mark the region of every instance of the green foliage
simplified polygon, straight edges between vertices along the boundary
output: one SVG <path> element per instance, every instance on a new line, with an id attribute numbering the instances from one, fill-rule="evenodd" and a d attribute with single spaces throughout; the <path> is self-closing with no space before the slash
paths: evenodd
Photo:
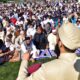
<path id="1" fill-rule="evenodd" d="M 0 0 L 0 2 L 6 3 L 8 0 Z"/>
<path id="2" fill-rule="evenodd" d="M 0 2 L 7 3 L 9 1 L 15 1 L 13 0 L 0 0 Z"/>

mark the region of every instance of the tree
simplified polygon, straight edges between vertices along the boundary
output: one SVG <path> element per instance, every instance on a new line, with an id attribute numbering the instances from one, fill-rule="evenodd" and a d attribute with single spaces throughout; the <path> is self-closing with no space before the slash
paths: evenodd
<path id="1" fill-rule="evenodd" d="M 8 1 L 6 0 L 0 0 L 0 2 L 2 2 L 6 3 Z"/>
<path id="2" fill-rule="evenodd" d="M 13 0 L 0 0 L 0 2 L 7 3 L 9 1 L 15 1 Z"/>

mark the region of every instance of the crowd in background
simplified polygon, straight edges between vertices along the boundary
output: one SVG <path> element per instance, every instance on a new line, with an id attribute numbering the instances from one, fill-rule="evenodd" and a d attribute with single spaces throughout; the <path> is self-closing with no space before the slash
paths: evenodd
<path id="1" fill-rule="evenodd" d="M 31 60 L 34 61 L 32 60 L 48 57 L 52 58 L 51 57 L 53 56 L 58 57 L 59 55 L 60 54 L 56 54 L 55 47 L 57 41 L 56 40 L 57 31 L 59 27 L 61 27 L 62 24 L 68 22 L 68 21 L 74 24 L 78 28 L 80 29 L 80 3 L 74 2 L 69 3 L 59 2 L 54 2 L 50 3 L 48 2 L 44 3 L 28 2 L 27 4 L 25 3 L 20 5 L 16 4 L 1 4 L 0 9 L 0 51 L 1 61 L 4 61 L 8 60 L 13 62 L 18 61 L 22 59 L 22 55 L 26 53 L 26 52 L 30 52 L 31 56 Z M 3 58 L 5 59 L 3 60 L 2 57 L 6 55 L 8 56 Z"/>

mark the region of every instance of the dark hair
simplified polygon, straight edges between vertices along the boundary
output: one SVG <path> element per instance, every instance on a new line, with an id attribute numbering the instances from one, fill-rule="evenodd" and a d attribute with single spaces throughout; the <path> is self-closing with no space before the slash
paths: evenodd
<path id="1" fill-rule="evenodd" d="M 4 44 L 3 42 L 4 41 L 0 39 L 0 46 Z"/>
<path id="2" fill-rule="evenodd" d="M 22 17 L 21 16 L 20 21 L 24 21 L 24 17 Z"/>
<path id="3" fill-rule="evenodd" d="M 25 40 L 30 40 L 30 37 L 25 37 Z"/>
<path id="4" fill-rule="evenodd" d="M 58 59 L 60 55 L 60 50 L 58 44 L 56 44 L 55 49 L 54 51 L 57 56 Z"/>
<path id="5" fill-rule="evenodd" d="M 8 38 L 12 38 L 12 34 L 10 34 L 6 36 L 10 37 Z"/>
<path id="6" fill-rule="evenodd" d="M 77 50 L 76 49 L 72 50 L 68 48 L 65 46 L 64 47 L 67 52 L 69 52 L 73 53 Z"/>
<path id="7" fill-rule="evenodd" d="M 41 25 L 36 28 L 39 29 L 37 28 L 41 29 L 43 32 L 43 29 Z"/>
<path id="8" fill-rule="evenodd" d="M 80 22 L 79 20 L 80 18 L 79 19 L 78 17 L 76 22 Z"/>
<path id="9" fill-rule="evenodd" d="M 51 27 L 51 23 L 50 22 L 46 23 Z"/>

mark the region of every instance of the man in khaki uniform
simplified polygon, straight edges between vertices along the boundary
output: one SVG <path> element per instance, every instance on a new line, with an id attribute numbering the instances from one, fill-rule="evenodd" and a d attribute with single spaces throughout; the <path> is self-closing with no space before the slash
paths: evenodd
<path id="1" fill-rule="evenodd" d="M 80 30 L 77 29 L 79 28 L 77 28 L 72 24 L 68 22 L 68 23 L 63 24 L 62 27 L 59 28 L 58 33 L 59 37 L 57 41 L 59 49 L 60 49 L 60 55 L 58 59 L 51 61 L 42 65 L 40 69 L 39 69 L 28 77 L 27 76 L 28 72 L 27 71 L 28 65 L 29 55 L 28 53 L 23 56 L 23 58 L 20 68 L 17 80 L 80 80 L 80 62 L 79 57 L 77 57 L 76 53 L 75 55 L 75 50 L 79 48 L 80 46 Z"/>

